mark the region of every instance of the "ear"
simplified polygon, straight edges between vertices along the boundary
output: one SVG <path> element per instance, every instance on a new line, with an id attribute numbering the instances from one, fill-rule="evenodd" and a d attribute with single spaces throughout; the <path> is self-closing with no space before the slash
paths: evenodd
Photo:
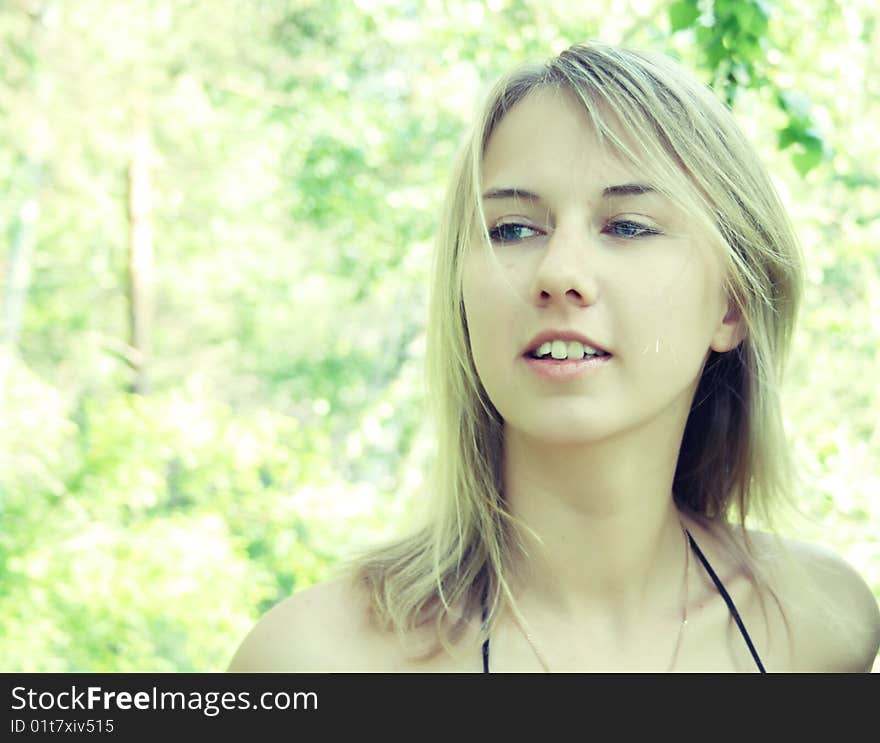
<path id="1" fill-rule="evenodd" d="M 735 348 L 742 342 L 746 335 L 746 324 L 740 313 L 731 302 L 728 302 L 726 314 L 720 321 L 713 334 L 710 344 L 710 348 L 719 353 L 727 352 Z"/>

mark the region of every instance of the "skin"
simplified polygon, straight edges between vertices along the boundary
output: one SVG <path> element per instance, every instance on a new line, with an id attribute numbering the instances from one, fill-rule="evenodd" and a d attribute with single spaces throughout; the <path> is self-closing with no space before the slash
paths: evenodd
<path id="1" fill-rule="evenodd" d="M 706 356 L 735 348 L 745 332 L 724 297 L 722 265 L 686 216 L 655 194 L 605 200 L 601 194 L 605 186 L 644 182 L 639 173 L 610 158 L 598 148 L 584 113 L 569 95 L 535 91 L 509 111 L 490 139 L 483 165 L 483 190 L 515 187 L 541 195 L 542 202 L 486 200 L 485 209 L 490 229 L 501 221 L 527 225 L 529 229 L 507 228 L 500 234 L 521 239 L 491 247 L 472 244 L 464 257 L 463 293 L 474 360 L 483 385 L 505 420 L 504 487 L 511 510 L 539 534 L 545 546 L 530 545 L 530 559 L 511 586 L 534 639 L 553 671 L 664 671 L 672 659 L 687 585 L 688 623 L 675 665 L 677 671 L 755 672 L 755 664 L 714 583 L 692 554 L 688 572 L 680 517 L 728 590 L 768 671 L 855 672 L 870 670 L 880 642 L 880 612 L 866 581 L 840 556 L 800 541 L 781 540 L 807 574 L 790 572 L 774 555 L 770 535 L 749 531 L 774 590 L 798 599 L 787 607 L 790 636 L 771 602 L 765 622 L 754 588 L 712 533 L 674 508 L 670 486 L 686 417 Z M 412 632 L 403 640 L 371 622 L 368 596 L 348 575 L 298 592 L 265 614 L 235 652 L 229 671 L 348 672 L 481 672 L 479 617 L 452 651 L 422 662 L 413 656 L 433 640 L 430 630 Z M 529 340 L 545 328 L 578 329 L 614 355 L 609 365 L 587 378 L 561 383 L 538 378 L 520 357 Z M 537 655 L 511 617 L 503 614 L 491 637 L 491 671 L 541 671 Z M 661 234 L 638 237 L 632 227 L 611 226 L 615 220 L 640 223 Z M 828 606 L 846 630 L 829 631 Z"/>
<path id="2" fill-rule="evenodd" d="M 493 132 L 483 161 L 483 192 L 514 188 L 541 196 L 541 201 L 513 198 L 483 199 L 488 230 L 496 229 L 491 251 L 475 241 L 464 258 L 463 294 L 474 360 L 480 379 L 505 421 L 504 491 L 512 510 L 542 537 L 546 549 L 534 549 L 518 592 L 526 612 L 549 632 L 580 624 L 593 642 L 601 642 L 623 650 L 659 616 L 680 617 L 686 553 L 671 486 L 683 430 L 702 367 L 711 350 L 728 352 L 742 340 L 743 329 L 724 296 L 722 262 L 686 216 L 658 193 L 602 197 L 607 186 L 645 183 L 644 176 L 600 149 L 587 115 L 570 94 L 538 89 L 516 105 Z M 613 356 L 609 364 L 589 376 L 562 382 L 537 377 L 521 355 L 532 337 L 549 327 L 582 331 Z"/>

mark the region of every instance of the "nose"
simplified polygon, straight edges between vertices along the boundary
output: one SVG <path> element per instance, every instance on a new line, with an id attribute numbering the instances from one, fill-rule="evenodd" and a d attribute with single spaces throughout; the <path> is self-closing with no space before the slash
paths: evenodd
<path id="1" fill-rule="evenodd" d="M 589 233 L 589 229 L 585 227 L 562 227 L 560 224 L 545 243 L 545 250 L 535 273 L 533 281 L 532 295 L 539 304 L 558 302 L 570 303 L 576 306 L 588 306 L 595 303 L 598 297 L 598 286 L 596 273 L 598 256 Z"/>

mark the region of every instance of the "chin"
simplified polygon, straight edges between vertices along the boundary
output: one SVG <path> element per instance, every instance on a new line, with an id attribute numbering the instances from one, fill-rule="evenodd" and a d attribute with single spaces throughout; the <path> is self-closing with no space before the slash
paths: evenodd
<path id="1" fill-rule="evenodd" d="M 507 418 L 505 428 L 527 438 L 539 441 L 561 445 L 586 445 L 600 441 L 611 436 L 615 433 L 615 429 L 605 421 L 601 423 L 595 420 L 577 420 L 574 415 L 566 419 L 557 417 L 553 420 L 527 421 L 513 423 Z"/>

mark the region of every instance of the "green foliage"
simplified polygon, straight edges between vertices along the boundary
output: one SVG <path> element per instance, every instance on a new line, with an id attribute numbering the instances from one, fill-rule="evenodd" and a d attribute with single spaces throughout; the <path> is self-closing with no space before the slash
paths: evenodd
<path id="1" fill-rule="evenodd" d="M 772 47 L 769 32 L 771 9 L 764 0 L 713 0 L 707 5 L 710 12 L 703 16 L 700 12 L 696 0 L 680 0 L 669 7 L 670 25 L 672 32 L 693 29 L 703 57 L 703 63 L 711 72 L 713 85 L 720 90 L 729 106 L 734 106 L 738 92 L 743 89 L 771 87 L 778 89 L 777 100 L 780 109 L 788 115 L 788 122 L 779 132 L 779 148 L 783 149 L 793 144 L 797 145 L 791 159 L 794 166 L 800 175 L 804 176 L 829 157 L 825 143 L 809 114 L 808 104 L 803 97 L 780 88 L 771 78 L 767 63 L 768 53 Z M 792 102 L 798 97 L 798 105 Z"/>
<path id="2" fill-rule="evenodd" d="M 792 157 L 793 163 L 800 174 L 804 175 L 818 165 L 827 155 L 824 141 L 814 126 L 809 111 L 809 102 L 802 96 L 783 91 L 778 94 L 778 104 L 781 109 L 788 114 L 788 125 L 778 133 L 778 149 L 783 150 L 794 144 L 800 146 L 799 151 L 795 152 Z"/>
<path id="3" fill-rule="evenodd" d="M 3 530 L 4 584 L 0 613 L 8 618 L 0 648 L 5 658 L 17 658 L 15 670 L 194 670 L 216 666 L 230 651 L 228 634 L 245 632 L 251 619 L 243 607 L 271 605 L 297 587 L 319 581 L 339 554 L 332 527 L 304 519 L 310 507 L 302 491 L 307 472 L 313 488 L 323 479 L 310 436 L 291 418 L 263 412 L 247 418 L 190 390 L 148 398 L 118 395 L 84 400 L 75 416 L 78 431 L 36 395 L 16 432 L 24 433 L 32 419 L 44 434 L 5 442 L 19 462 L 32 462 L 29 472 L 20 466 L 3 478 L 4 521 L 17 527 Z M 34 654 L 20 653 L 16 643 L 45 617 L 55 617 L 45 646 Z M 17 389 L 27 385 L 27 370 L 18 369 Z M 45 421 L 55 426 L 45 432 Z"/>
<path id="4" fill-rule="evenodd" d="M 670 26 L 672 31 L 678 31 L 692 26 L 699 16 L 700 12 L 696 0 L 678 0 L 670 4 L 669 11 Z"/>
<path id="5" fill-rule="evenodd" d="M 786 392 L 787 421 L 808 475 L 803 507 L 817 525 L 813 538 L 834 543 L 880 591 L 880 557 L 870 525 L 877 520 L 877 430 L 880 269 L 877 243 L 877 142 L 864 122 L 877 121 L 878 104 L 850 58 L 877 58 L 876 10 L 725 0 L 640 3 L 622 14 L 617 3 L 521 0 L 411 4 L 216 0 L 129 2 L 44 0 L 0 5 L 0 184 L 8 198 L 0 200 L 2 327 L 0 350 L 0 656 L 7 671 L 221 670 L 258 615 L 296 590 L 323 580 L 346 551 L 390 535 L 417 511 L 431 446 L 423 415 L 421 372 L 430 247 L 449 164 L 480 91 L 503 69 L 592 37 L 665 51 L 700 69 L 731 106 L 770 163 L 805 245 L 810 269 L 807 303 Z M 127 198 L 133 134 L 145 120 L 152 146 L 149 181 L 153 254 L 150 347 L 144 352 L 153 388 L 145 397 L 126 393 L 140 350 L 128 347 L 129 214 Z M 842 82 L 817 73 L 818 58 L 833 60 Z M 11 326 L 17 295 L 23 298 L 19 332 Z M 815 363 L 818 342 L 834 352 Z"/>

